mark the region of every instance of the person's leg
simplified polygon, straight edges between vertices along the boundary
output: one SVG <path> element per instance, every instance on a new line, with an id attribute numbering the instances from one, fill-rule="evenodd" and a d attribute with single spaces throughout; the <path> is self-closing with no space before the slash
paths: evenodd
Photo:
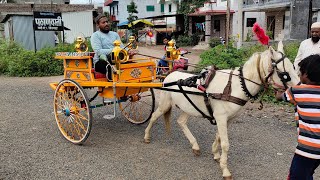
<path id="1" fill-rule="evenodd" d="M 320 160 L 315 159 L 311 159 L 297 154 L 294 154 L 291 165 L 289 174 L 287 180 L 313 180 L 313 174 L 315 169 L 319 166 L 319 162 Z"/>
<path id="2" fill-rule="evenodd" d="M 106 74 L 107 70 L 106 69 L 107 62 L 102 60 L 99 60 L 99 61 L 95 63 L 95 71 L 103 74 Z"/>

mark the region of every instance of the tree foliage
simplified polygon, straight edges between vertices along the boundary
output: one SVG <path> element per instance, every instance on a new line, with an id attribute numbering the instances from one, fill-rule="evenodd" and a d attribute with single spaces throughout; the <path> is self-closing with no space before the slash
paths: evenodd
<path id="1" fill-rule="evenodd" d="M 189 19 L 188 14 L 195 12 L 196 9 L 203 6 L 205 1 L 206 2 L 209 0 L 181 0 L 178 9 L 178 13 L 184 15 L 184 19 L 185 33 L 186 35 L 188 32 L 188 27 Z"/>
<path id="2" fill-rule="evenodd" d="M 136 14 L 138 13 L 137 8 L 137 6 L 134 1 L 130 1 L 132 2 L 127 6 L 127 12 L 129 13 L 129 17 L 127 18 L 129 22 L 130 23 L 131 23 L 139 18 L 138 17 Z"/>

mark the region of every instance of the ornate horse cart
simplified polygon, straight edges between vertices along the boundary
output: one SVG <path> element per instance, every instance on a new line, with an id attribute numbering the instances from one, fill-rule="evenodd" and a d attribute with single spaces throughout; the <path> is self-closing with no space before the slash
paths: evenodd
<path id="1" fill-rule="evenodd" d="M 155 96 L 152 88 L 164 86 L 157 77 L 156 72 L 156 60 L 152 58 L 135 58 L 129 55 L 127 50 L 120 48 L 121 41 L 114 41 L 115 47 L 112 52 L 112 62 L 110 65 L 113 72 L 107 72 L 112 74 L 112 79 L 108 79 L 106 75 L 94 71 L 92 59 L 93 53 L 87 52 L 88 49 L 83 38 L 78 38 L 75 46 L 76 52 L 57 52 L 55 58 L 63 60 L 64 70 L 64 79 L 59 82 L 50 83 L 51 88 L 55 90 L 54 95 L 54 111 L 55 117 L 59 130 L 65 138 L 75 144 L 81 144 L 88 138 L 92 124 L 92 109 L 99 107 L 108 105 L 113 106 L 113 114 L 105 115 L 104 118 L 111 119 L 116 116 L 116 106 L 118 105 L 121 112 L 128 121 L 135 124 L 140 124 L 144 123 L 150 119 L 155 107 Z M 180 51 L 173 48 L 174 45 L 166 51 L 169 59 L 169 68 L 172 69 L 174 60 L 180 58 Z M 127 45 L 129 49 L 136 49 L 135 40 L 131 38 L 129 44 Z M 85 89 L 95 89 L 96 92 L 90 99 Z M 98 96 L 102 97 L 103 101 L 99 104 L 92 104 L 93 100 Z"/>

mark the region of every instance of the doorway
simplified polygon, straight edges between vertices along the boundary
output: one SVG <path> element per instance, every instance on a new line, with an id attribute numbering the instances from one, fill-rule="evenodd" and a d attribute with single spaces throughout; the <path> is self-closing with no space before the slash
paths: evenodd
<path id="1" fill-rule="evenodd" d="M 275 31 L 275 16 L 267 16 L 267 31 L 271 33 L 270 34 L 268 33 L 267 33 L 271 39 L 274 39 Z"/>

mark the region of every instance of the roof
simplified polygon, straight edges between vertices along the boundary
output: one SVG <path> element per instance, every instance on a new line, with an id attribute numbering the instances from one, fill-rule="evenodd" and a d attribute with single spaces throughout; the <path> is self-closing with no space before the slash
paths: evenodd
<path id="1" fill-rule="evenodd" d="M 118 1 L 110 0 L 106 0 L 104 4 L 104 6 L 110 6 L 114 4 L 118 3 Z"/>
<path id="2" fill-rule="evenodd" d="M 173 14 L 165 15 L 166 14 L 163 15 L 153 16 L 141 18 L 142 19 L 149 19 L 158 18 L 169 17 L 173 17 L 182 15 L 184 14 Z"/>
<path id="3" fill-rule="evenodd" d="M 214 15 L 223 15 L 227 13 L 227 10 L 208 10 L 206 11 L 198 11 L 190 14 L 187 16 L 199 16 Z M 232 14 L 236 12 L 234 10 L 230 10 L 231 15 Z"/>
<path id="4" fill-rule="evenodd" d="M 4 22 L 8 21 L 9 18 L 13 16 L 33 16 L 33 14 L 31 13 L 18 13 L 16 14 L 6 14 L 4 18 L 0 21 L 0 23 L 6 23 Z"/>

